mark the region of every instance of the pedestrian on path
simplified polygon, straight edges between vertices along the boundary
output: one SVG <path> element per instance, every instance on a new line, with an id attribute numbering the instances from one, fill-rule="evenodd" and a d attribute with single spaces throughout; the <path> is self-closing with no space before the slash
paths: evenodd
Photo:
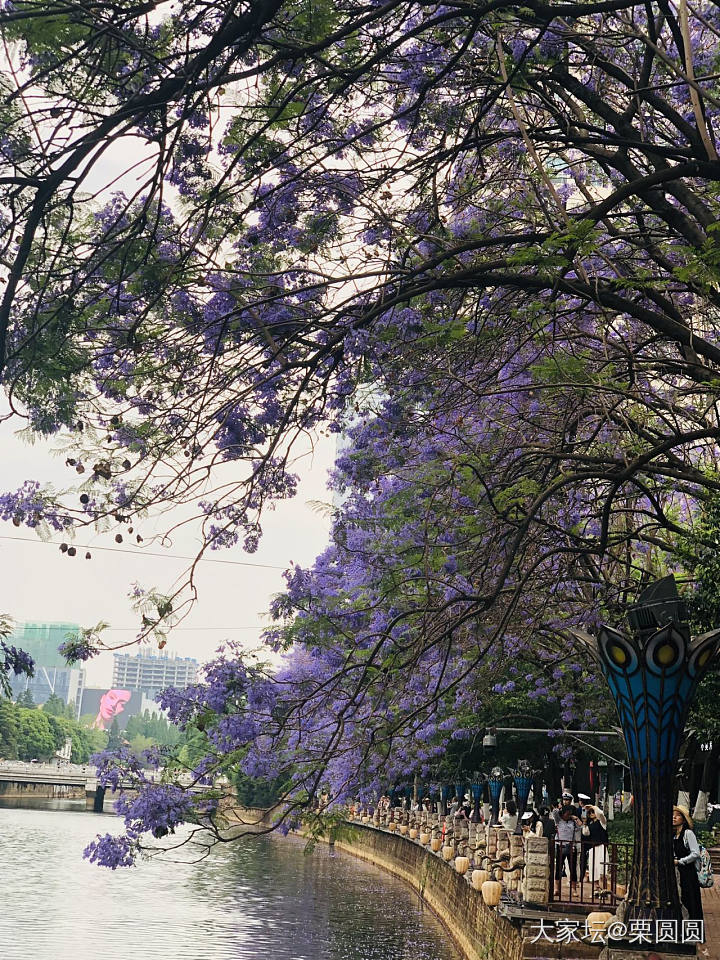
<path id="1" fill-rule="evenodd" d="M 681 805 L 673 807 L 673 825 L 674 831 L 673 842 L 674 860 L 678 874 L 681 901 L 687 912 L 687 920 L 703 920 L 703 912 L 700 887 L 697 871 L 697 864 L 701 856 L 697 839 L 693 830 L 694 824 L 687 807 Z"/>
<path id="2" fill-rule="evenodd" d="M 505 806 L 505 811 L 501 818 L 501 823 L 502 827 L 512 833 L 516 830 L 518 822 L 517 806 L 513 800 L 508 800 Z"/>
<path id="3" fill-rule="evenodd" d="M 562 808 L 560 818 L 557 824 L 557 834 L 555 842 L 555 897 L 559 898 L 561 894 L 561 883 L 566 861 L 569 873 L 571 894 L 577 892 L 577 875 L 578 855 L 580 844 L 582 821 L 577 817 L 575 806 L 567 805 Z"/>
<path id="4" fill-rule="evenodd" d="M 582 827 L 584 854 L 584 864 L 588 872 L 588 878 L 591 883 L 594 897 L 598 882 L 603 887 L 606 873 L 608 834 L 606 817 L 599 807 L 590 804 L 586 808 L 587 822 Z"/>

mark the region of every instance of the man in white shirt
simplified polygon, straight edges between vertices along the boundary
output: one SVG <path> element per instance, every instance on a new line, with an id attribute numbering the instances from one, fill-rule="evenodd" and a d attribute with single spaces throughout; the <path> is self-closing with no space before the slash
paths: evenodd
<path id="1" fill-rule="evenodd" d="M 567 861 L 571 885 L 571 893 L 577 892 L 577 862 L 581 839 L 581 830 L 582 822 L 577 815 L 575 807 L 570 804 L 562 806 L 557 824 L 557 834 L 555 840 L 555 897 L 561 897 L 561 884 L 564 866 Z"/>

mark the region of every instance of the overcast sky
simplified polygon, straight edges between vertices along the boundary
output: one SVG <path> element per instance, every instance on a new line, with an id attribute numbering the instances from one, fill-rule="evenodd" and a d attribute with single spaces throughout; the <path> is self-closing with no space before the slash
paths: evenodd
<path id="1" fill-rule="evenodd" d="M 82 531 L 76 542 L 91 545 L 93 559 L 85 561 L 83 549 L 73 559 L 61 553 L 58 546 L 65 537 L 57 533 L 52 543 L 42 543 L 31 529 L 0 521 L 0 613 L 7 613 L 18 621 L 66 621 L 88 627 L 103 619 L 112 625 L 106 636 L 113 643 L 131 639 L 137 631 L 137 620 L 126 597 L 133 582 L 167 591 L 188 563 L 174 557 L 193 554 L 198 542 L 196 528 L 180 531 L 171 547 L 144 543 L 148 551 L 164 554 L 160 558 L 143 555 L 142 548 L 123 543 L 129 552 L 117 551 L 113 532 L 97 536 Z M 167 648 L 181 655 L 206 660 L 225 639 L 239 640 L 251 648 L 257 646 L 260 631 L 270 620 L 265 616 L 271 597 L 283 587 L 282 571 L 292 562 L 307 566 L 326 546 L 330 520 L 308 501 L 331 501 L 325 485 L 335 448 L 334 440 L 325 440 L 297 466 L 302 478 L 297 496 L 265 515 L 263 540 L 256 554 L 248 555 L 239 547 L 211 553 L 212 560 L 238 561 L 234 563 L 203 562 L 198 569 L 199 600 L 189 617 L 170 636 Z M 16 437 L 17 424 L 0 423 L 0 456 L 3 466 L 0 492 L 15 491 L 27 478 L 53 483 L 56 489 L 66 489 L 78 477 L 65 466 L 65 458 L 52 455 L 53 443 L 28 445 Z M 104 654 L 88 664 L 88 684 L 94 687 L 111 683 L 112 654 Z M 135 525 L 147 540 L 153 529 L 168 529 L 174 520 L 173 515 Z M 268 564 L 272 569 L 241 564 Z"/>
<path id="2" fill-rule="evenodd" d="M 144 556 L 139 548 L 126 553 L 115 549 L 114 532 L 94 537 L 82 532 L 76 542 L 93 546 L 91 560 L 84 560 L 85 549 L 72 559 L 58 551 L 63 536 L 57 535 L 52 544 L 42 543 L 31 529 L 0 520 L 0 611 L 19 621 L 64 621 L 90 627 L 102 619 L 112 624 L 106 639 L 114 644 L 136 636 L 138 623 L 126 597 L 132 582 L 169 591 L 188 563 L 172 556 L 195 554 L 198 544 L 197 527 L 179 531 L 169 549 L 148 542 L 152 533 L 167 530 L 184 515 L 168 515 L 135 525 L 145 538 L 146 551 L 163 552 L 163 557 Z M 171 634 L 167 647 L 180 655 L 208 659 L 224 639 L 242 640 L 248 647 L 257 647 L 261 629 L 270 622 L 265 615 L 272 596 L 283 588 L 282 572 L 291 562 L 308 566 L 327 544 L 330 522 L 328 516 L 309 505 L 309 501 L 329 502 L 332 498 L 326 489 L 327 473 L 335 456 L 335 439 L 322 439 L 294 469 L 301 477 L 297 496 L 264 515 L 264 536 L 255 555 L 245 554 L 241 547 L 210 553 L 212 559 L 238 563 L 201 562 L 196 579 L 200 597 L 190 616 Z M 65 464 L 66 452 L 56 457 L 51 453 L 57 442 L 27 444 L 16 436 L 20 422 L 0 423 L 0 493 L 16 490 L 27 478 L 51 483 L 61 491 L 79 479 Z M 96 203 L 119 189 L 132 196 L 151 167 L 151 148 L 136 138 L 123 138 L 113 143 L 83 183 L 85 190 L 97 192 Z M 112 655 L 107 653 L 87 664 L 89 686 L 109 684 L 112 678 Z M 223 468 L 223 480 L 232 479 L 231 464 Z M 169 187 L 164 196 L 172 204 L 173 190 Z M 239 563 L 269 566 L 243 566 Z"/>

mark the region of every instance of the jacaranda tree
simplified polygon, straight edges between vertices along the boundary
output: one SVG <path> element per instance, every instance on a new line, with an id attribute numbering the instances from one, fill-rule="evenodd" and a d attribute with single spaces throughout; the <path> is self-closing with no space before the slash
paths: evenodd
<path id="1" fill-rule="evenodd" d="M 69 538 L 85 525 L 125 532 L 147 510 L 193 503 L 203 519 L 204 549 L 258 544 L 263 506 L 294 494 L 293 454 L 309 433 L 323 429 L 354 435 L 336 481 L 349 499 L 337 512 L 332 545 L 313 571 L 295 573 L 277 611 L 288 620 L 270 639 L 296 645 L 279 675 L 225 656 L 203 690 L 167 704 L 178 719 L 205 716 L 222 752 L 241 751 L 248 770 L 260 772 L 278 742 L 302 803 L 329 777 L 339 795 L 380 770 L 409 771 L 433 760 L 416 752 L 420 731 L 437 752 L 434 710 L 450 730 L 491 681 L 492 664 L 532 649 L 555 662 L 566 627 L 621 608 L 643 578 L 676 567 L 679 541 L 697 551 L 714 546 L 693 519 L 699 504 L 716 495 L 718 308 L 717 4 L 606 2 L 531 3 L 321 2 L 46 4 L 29 1 L 3 4 L 4 100 L 0 120 L 3 298 L 0 307 L 0 370 L 12 411 L 36 433 L 62 435 L 75 488 L 62 496 L 31 481 L 0 498 L 0 517 Z M 136 596 L 143 635 L 163 628 L 193 595 L 191 570 L 184 589 L 169 597 L 152 592 Z M 67 648 L 72 657 L 90 656 L 103 642 L 92 631 Z M 398 748 L 402 729 L 416 741 L 406 759 Z"/>

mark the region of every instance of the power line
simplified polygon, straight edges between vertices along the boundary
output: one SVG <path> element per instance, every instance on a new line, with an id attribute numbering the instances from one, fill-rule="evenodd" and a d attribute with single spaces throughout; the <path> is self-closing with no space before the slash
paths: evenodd
<path id="1" fill-rule="evenodd" d="M 236 626 L 220 627 L 216 626 L 208 627 L 167 627 L 168 631 L 176 632 L 179 631 L 215 631 L 238 630 L 263 630 L 268 628 L 263 625 L 256 626 Z M 27 632 L 31 630 L 36 630 L 47 631 L 49 624 L 26 624 L 21 626 L 22 632 Z M 139 632 L 137 627 L 115 627 L 109 626 L 104 631 L 113 632 L 122 631 Z"/>
<path id="2" fill-rule="evenodd" d="M 132 550 L 125 548 L 118 548 L 72 543 L 77 548 L 92 551 L 101 551 L 130 554 L 136 558 L 142 556 L 191 561 L 196 561 L 197 557 L 169 554 L 150 551 L 144 549 Z M 284 571 L 287 568 L 283 566 L 223 559 L 216 559 L 203 557 L 197 562 L 204 563 L 213 563 Z M 60 546 L 52 541 L 45 541 L 28 538 L 0 535 L 0 540 L 14 541 L 37 544 Z"/>

